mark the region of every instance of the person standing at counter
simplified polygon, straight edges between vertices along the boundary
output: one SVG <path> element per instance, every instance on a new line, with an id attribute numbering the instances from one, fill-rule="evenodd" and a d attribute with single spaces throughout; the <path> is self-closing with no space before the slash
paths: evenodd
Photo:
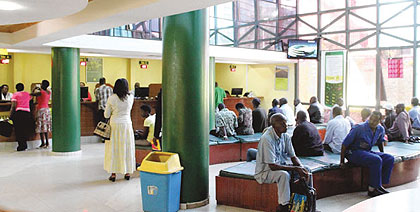
<path id="1" fill-rule="evenodd" d="M 100 86 L 99 87 L 95 89 L 95 93 L 96 101 L 98 102 L 98 106 L 97 123 L 98 123 L 101 121 L 105 121 L 104 114 L 104 112 L 108 98 L 113 94 L 112 88 L 106 85 L 106 79 L 104 78 L 100 78 L 99 82 Z"/>
<path id="2" fill-rule="evenodd" d="M 226 93 L 225 93 L 224 89 L 223 89 L 219 87 L 218 88 L 218 84 L 216 81 L 215 86 L 215 107 L 217 108 L 220 103 L 224 103 L 223 99 L 226 97 Z"/>
<path id="3" fill-rule="evenodd" d="M 162 132 L 161 134 L 162 128 L 162 89 L 160 89 L 160 90 L 157 97 L 157 104 L 155 110 L 156 113 L 154 129 L 153 138 L 153 143 L 155 146 L 159 145 L 161 149 L 162 147 Z"/>
<path id="4" fill-rule="evenodd" d="M 125 174 L 124 179 L 129 180 L 131 175 L 134 171 L 136 167 L 135 156 L 135 147 L 134 134 L 131 117 L 131 111 L 134 101 L 134 96 L 129 93 L 128 81 L 122 78 L 115 81 L 114 94 L 110 96 L 106 104 L 104 115 L 105 118 L 110 118 L 110 123 L 111 129 L 110 140 L 107 140 L 105 146 L 105 150 L 104 169 L 112 175 L 108 179 L 114 183 L 116 178 L 116 173 Z"/>
<path id="5" fill-rule="evenodd" d="M 27 141 L 34 131 L 34 121 L 32 115 L 30 111 L 30 103 L 31 97 L 29 93 L 24 91 L 24 85 L 21 83 L 17 83 L 16 88 L 17 92 L 12 95 L 11 101 L 12 103 L 9 117 L 13 122 L 15 130 L 16 139 L 18 143 L 17 151 L 25 151 L 27 148 Z"/>
<path id="6" fill-rule="evenodd" d="M 51 116 L 49 106 L 48 104 L 50 99 L 51 93 L 52 92 L 48 89 L 49 85 L 49 81 L 45 80 L 43 80 L 41 84 L 41 88 L 35 88 L 34 91 L 31 95 L 36 96 L 37 101 L 36 124 L 36 128 L 35 132 L 40 134 L 41 142 L 41 146 L 40 144 L 39 148 L 48 148 L 49 146 L 48 136 L 48 132 L 51 132 Z M 35 90 L 38 90 L 37 93 Z M 45 144 L 44 142 L 45 139 Z"/>
<path id="7" fill-rule="evenodd" d="M 13 98 L 12 97 L 13 94 L 8 92 L 9 90 L 9 86 L 7 84 L 3 84 L 0 88 L 0 100 L 3 101 L 9 101 Z"/>

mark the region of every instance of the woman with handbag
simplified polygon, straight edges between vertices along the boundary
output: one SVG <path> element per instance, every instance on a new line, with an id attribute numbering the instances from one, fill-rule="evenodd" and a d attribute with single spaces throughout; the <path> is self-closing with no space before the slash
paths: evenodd
<path id="1" fill-rule="evenodd" d="M 135 148 L 134 135 L 131 117 L 131 111 L 135 97 L 129 92 L 127 79 L 120 78 L 116 82 L 113 90 L 114 94 L 110 96 L 107 102 L 104 114 L 104 118 L 110 118 L 109 124 L 111 129 L 110 139 L 105 141 L 105 152 L 104 169 L 112 174 L 109 178 L 110 181 L 115 182 L 116 177 L 116 173 L 125 174 L 124 178 L 129 181 L 130 175 L 134 172 L 136 167 L 135 158 Z"/>
<path id="2" fill-rule="evenodd" d="M 13 94 L 11 101 L 12 101 L 12 104 L 9 117 L 13 122 L 15 130 L 16 139 L 18 143 L 17 151 L 25 151 L 27 148 L 27 141 L 29 137 L 33 135 L 34 131 L 34 122 L 33 117 L 30 111 L 30 103 L 31 97 L 29 93 L 24 91 L 24 85 L 21 83 L 17 83 L 16 88 L 17 92 Z"/>
<path id="3" fill-rule="evenodd" d="M 36 97 L 37 101 L 36 114 L 36 128 L 35 132 L 40 134 L 41 142 L 41 146 L 40 144 L 39 148 L 48 148 L 49 146 L 48 136 L 48 132 L 51 132 L 51 124 L 52 126 L 51 119 L 51 115 L 48 103 L 49 103 L 51 92 L 48 88 L 49 86 L 49 81 L 45 80 L 43 80 L 41 84 L 41 87 L 36 87 L 31 95 Z M 45 142 L 44 144 L 44 140 L 45 138 Z"/>

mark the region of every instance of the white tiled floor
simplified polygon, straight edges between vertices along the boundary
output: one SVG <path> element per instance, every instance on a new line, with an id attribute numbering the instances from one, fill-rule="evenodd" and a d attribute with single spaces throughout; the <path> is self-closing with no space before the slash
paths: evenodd
<path id="1" fill-rule="evenodd" d="M 134 174 L 132 180 L 127 181 L 118 176 L 116 182 L 112 183 L 107 180 L 108 174 L 103 169 L 104 144 L 100 143 L 87 143 L 82 145 L 82 154 L 78 156 L 52 156 L 48 150 L 35 149 L 23 152 L 16 152 L 12 150 L 0 149 L 0 209 L 11 211 L 37 211 L 41 212 L 58 211 L 102 212 L 111 211 L 122 211 L 127 212 L 141 211 L 141 194 L 138 173 Z M 324 212 L 341 211 L 356 203 L 368 199 L 365 192 L 346 194 L 325 198 L 317 201 L 318 209 Z M 217 206 L 215 198 L 215 177 L 221 169 L 231 166 L 237 163 L 229 163 L 210 166 L 209 180 L 210 184 L 210 205 L 189 211 L 251 211 L 238 208 L 223 206 Z M 420 179 L 415 182 L 389 189 L 393 191 L 416 187 L 420 187 Z"/>

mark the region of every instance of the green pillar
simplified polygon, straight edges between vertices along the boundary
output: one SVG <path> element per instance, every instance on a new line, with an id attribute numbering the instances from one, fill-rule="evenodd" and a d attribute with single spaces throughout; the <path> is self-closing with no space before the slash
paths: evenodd
<path id="1" fill-rule="evenodd" d="M 209 62 L 209 106 L 209 129 L 214 129 L 215 127 L 215 107 L 216 109 L 215 102 L 215 59 L 214 57 L 210 57 Z"/>
<path id="2" fill-rule="evenodd" d="M 208 204 L 209 188 L 209 177 L 208 173 L 209 163 L 209 94 L 208 67 L 209 69 L 207 50 L 208 46 L 207 13 L 205 9 L 171 16 L 164 18 L 163 33 L 163 76 L 162 82 L 163 92 L 162 96 L 163 100 L 163 151 L 174 152 L 179 153 L 182 166 L 185 168 L 182 174 L 181 203 L 188 208 L 193 207 L 197 207 Z"/>
<path id="3" fill-rule="evenodd" d="M 74 48 L 54 47 L 51 54 L 52 56 L 52 128 L 52 152 L 73 152 L 81 150 L 80 145 L 80 134 L 81 130 L 80 125 L 80 89 L 79 85 L 80 81 L 79 60 L 79 49 Z"/>

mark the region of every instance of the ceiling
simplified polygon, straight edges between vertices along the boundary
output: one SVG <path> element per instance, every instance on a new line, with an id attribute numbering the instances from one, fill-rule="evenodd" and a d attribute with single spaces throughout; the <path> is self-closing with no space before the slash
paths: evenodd
<path id="1" fill-rule="evenodd" d="M 87 6 L 88 1 L 86 0 L 22 0 L 0 0 L 0 25 L 6 25 L 26 23 L 37 22 L 50 19 L 58 18 L 73 14 L 82 10 Z"/>
<path id="2" fill-rule="evenodd" d="M 87 4 L 87 0 L 44 0 L 40 1 L 28 0 L 18 0 L 24 2 L 42 2 L 47 1 L 62 2 L 63 5 L 69 4 L 73 12 L 85 4 L 88 6 L 78 12 L 70 14 L 70 11 L 60 12 L 62 16 L 38 22 L 41 17 L 40 13 L 56 15 L 65 6 L 59 6 L 55 3 L 41 7 L 34 7 L 38 13 L 32 17 L 27 17 L 24 22 L 33 22 L 20 25 L 4 26 L 0 26 L 0 48 L 41 48 L 47 43 L 63 39 L 99 31 L 123 25 L 147 20 L 191 11 L 230 1 L 228 0 L 131 0 L 95 0 Z M 19 23 L 17 14 L 10 14 L 6 17 L 9 21 L 0 21 L 0 24 L 9 24 L 12 19 Z M 79 2 L 77 7 L 72 3 Z M 48 18 L 43 15 L 43 19 Z M 0 14 L 3 15 L 3 10 Z"/>

